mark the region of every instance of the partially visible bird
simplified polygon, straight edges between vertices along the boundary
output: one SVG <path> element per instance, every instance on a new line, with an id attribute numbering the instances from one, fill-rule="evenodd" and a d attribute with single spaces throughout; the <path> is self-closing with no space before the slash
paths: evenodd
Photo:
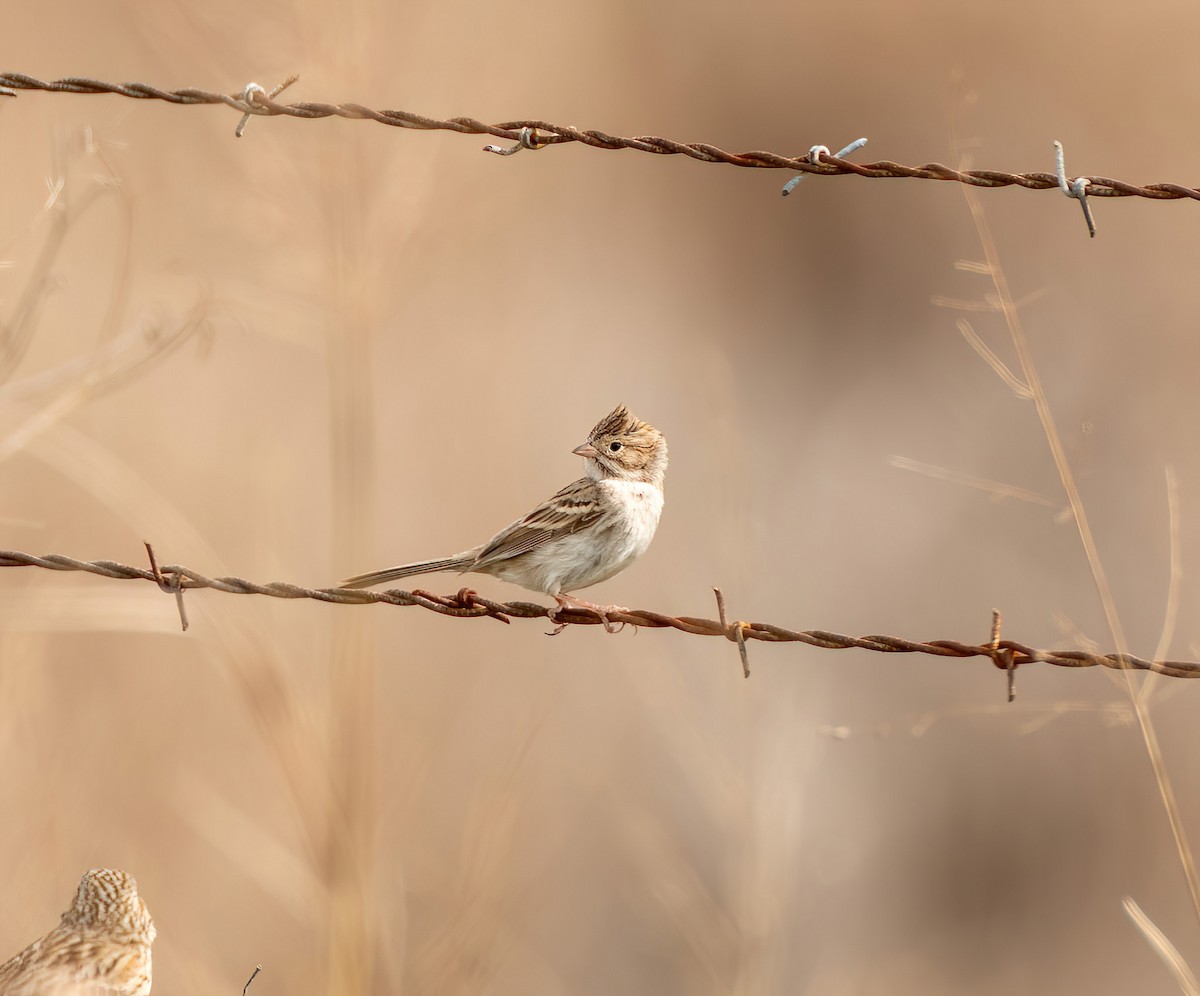
<path id="1" fill-rule="evenodd" d="M 663 483 L 668 461 L 667 442 L 659 430 L 635 417 L 622 404 L 600 421 L 574 453 L 585 458 L 585 476 L 569 485 L 481 545 L 449 557 L 406 564 L 353 577 L 343 582 L 345 588 L 363 588 L 420 574 L 444 571 L 485 573 L 552 596 L 558 605 L 549 611 L 551 619 L 568 606 L 581 606 L 598 612 L 608 628 L 607 612 L 620 610 L 614 606 L 600 606 L 569 594 L 613 577 L 646 551 L 654 535 L 664 503 Z M 481 499 L 489 497 L 486 488 L 480 488 Z"/>
<path id="2" fill-rule="evenodd" d="M 0 996 L 91 996 L 95 994 L 120 994 L 124 996 L 148 996 L 151 991 L 151 947 L 157 932 L 132 876 L 116 869 L 92 869 L 82 876 L 72 908 L 66 911 L 57 927 L 0 966 Z"/>

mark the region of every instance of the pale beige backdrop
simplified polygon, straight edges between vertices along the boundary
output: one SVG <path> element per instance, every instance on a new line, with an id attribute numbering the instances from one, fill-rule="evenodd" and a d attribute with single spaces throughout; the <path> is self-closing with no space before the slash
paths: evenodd
<path id="1" fill-rule="evenodd" d="M 0 102 L 0 318 L 41 309 L 27 350 L 0 390 L 0 547 L 142 563 L 148 538 L 166 563 L 308 585 L 477 543 L 580 471 L 569 449 L 618 401 L 663 429 L 672 446 L 665 517 L 648 556 L 593 597 L 677 614 L 714 615 L 711 585 L 723 585 L 735 615 L 803 628 L 981 642 L 998 605 L 1010 637 L 1041 646 L 1113 645 L 1035 413 L 987 368 L 933 297 L 984 299 L 991 284 L 954 264 L 982 253 L 959 186 L 906 180 L 810 179 L 782 201 L 784 174 L 570 146 L 503 159 L 481 153 L 485 139 L 336 120 L 253 119 L 239 141 L 232 110 L 34 92 Z M 575 629 L 549 640 L 543 624 L 448 620 L 414 609 L 339 607 L 201 592 L 187 596 L 193 627 L 182 635 L 171 600 L 144 584 L 24 569 L 0 572 L 0 959 L 54 924 L 88 866 L 115 865 L 134 873 L 158 924 L 156 993 L 234 993 L 261 962 L 251 993 L 1171 993 L 1174 983 L 1120 908 L 1131 894 L 1191 961 L 1200 962 L 1200 934 L 1143 744 L 1112 672 L 1028 667 L 1013 707 L 990 664 L 754 644 L 748 682 L 731 644 L 666 632 Z M 97 0 L 6 11 L 0 69 L 227 91 L 302 74 L 283 99 L 333 100 L 490 120 L 535 117 L 609 131 L 795 153 L 869 136 L 862 158 L 950 162 L 952 130 L 982 168 L 1052 169 L 1054 138 L 1066 143 L 1069 170 L 1143 181 L 1198 179 L 1196 5 L 1090 6 L 1085 17 L 1046 4 L 685 2 L 131 3 Z M 1152 655 L 1167 617 L 1170 552 L 1166 466 L 1176 468 L 1182 576 L 1171 656 L 1198 658 L 1197 204 L 1097 201 L 1098 237 L 1089 241 L 1077 206 L 1055 193 L 1010 189 L 980 194 L 1027 330 L 1086 502 L 1133 651 Z M 1199 684 L 1159 680 L 1150 703 L 1186 826 L 1198 835 Z M 1007 498 L 894 466 L 895 456 L 1036 492 L 1046 503 Z M 1014 354 L 997 315 L 965 315 L 1007 363 Z M 519 590 L 482 578 L 487 595 L 523 598 Z"/>

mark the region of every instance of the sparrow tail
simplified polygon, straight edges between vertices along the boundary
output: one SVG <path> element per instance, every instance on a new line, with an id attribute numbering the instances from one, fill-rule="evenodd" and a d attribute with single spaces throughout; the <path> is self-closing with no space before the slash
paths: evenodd
<path id="1" fill-rule="evenodd" d="M 342 581 L 340 587 L 350 589 L 366 588 L 407 577 L 429 573 L 447 571 L 467 571 L 475 561 L 474 558 L 457 557 L 422 561 L 358 575 Z"/>

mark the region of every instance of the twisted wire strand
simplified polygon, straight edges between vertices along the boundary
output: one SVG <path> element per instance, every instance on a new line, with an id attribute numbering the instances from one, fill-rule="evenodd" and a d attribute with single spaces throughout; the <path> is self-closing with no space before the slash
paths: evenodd
<path id="1" fill-rule="evenodd" d="M 747 639 L 775 643 L 801 643 L 821 649 L 860 649 L 883 653 L 918 653 L 947 658 L 989 657 L 997 667 L 1008 668 L 1035 662 L 1074 668 L 1097 666 L 1154 671 L 1174 678 L 1200 678 L 1200 661 L 1152 661 L 1129 655 L 1099 655 L 1084 651 L 1044 651 L 1007 639 L 976 645 L 949 640 L 915 641 L 884 635 L 854 637 L 821 630 L 797 631 L 766 623 L 738 621 L 725 624 L 715 620 L 632 609 L 607 614 L 609 622 L 649 628 L 668 628 L 699 636 L 722 637 L 742 645 Z M 58 571 L 80 571 L 107 578 L 150 581 L 172 595 L 203 587 L 233 594 L 253 594 L 292 599 L 302 598 L 337 604 L 383 604 L 418 607 L 452 618 L 491 617 L 507 624 L 513 619 L 550 618 L 550 608 L 533 602 L 496 602 L 466 588 L 453 595 L 439 595 L 420 590 L 371 591 L 336 588 L 310 588 L 283 582 L 258 583 L 239 577 L 209 577 L 184 566 L 168 565 L 152 569 L 135 567 L 107 560 L 85 561 L 57 554 L 37 556 L 21 552 L 0 550 L 0 567 L 34 567 Z M 603 617 L 585 608 L 569 608 L 556 613 L 554 623 L 573 625 L 605 625 Z"/>
<path id="2" fill-rule="evenodd" d="M 805 155 L 796 157 L 760 150 L 732 153 L 707 143 L 686 143 L 656 136 L 624 137 L 531 119 L 489 124 L 470 117 L 438 119 L 402 110 L 377 110 L 355 103 L 304 102 L 284 104 L 254 86 L 234 95 L 193 89 L 164 90 L 139 82 L 113 83 L 75 76 L 46 82 L 21 73 L 0 73 L 0 91 L 14 97 L 18 91 L 42 91 L 79 94 L 114 94 L 135 99 L 152 99 L 180 105 L 223 104 L 243 115 L 284 116 L 311 119 L 335 116 L 418 130 L 441 130 L 473 135 L 487 135 L 517 143 L 528 149 L 576 142 L 592 148 L 611 150 L 626 149 L 660 155 L 682 155 L 698 161 L 750 168 L 784 169 L 819 175 L 853 175 L 869 178 L 908 178 L 949 181 L 985 188 L 1017 186 L 1035 190 L 1061 189 L 1057 174 L 1039 171 L 1016 173 L 994 170 L 958 170 L 939 163 L 910 166 L 884 160 L 864 164 L 824 154 L 815 164 Z M 1200 199 L 1200 189 L 1172 183 L 1137 184 L 1107 177 L 1089 176 L 1086 190 L 1089 197 L 1138 197 L 1161 200 Z"/>

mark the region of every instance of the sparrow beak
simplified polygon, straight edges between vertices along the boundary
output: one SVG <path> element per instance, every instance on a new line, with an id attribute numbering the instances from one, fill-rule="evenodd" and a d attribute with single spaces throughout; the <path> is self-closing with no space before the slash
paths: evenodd
<path id="1" fill-rule="evenodd" d="M 587 458 L 594 458 L 598 457 L 598 452 L 590 442 L 586 442 L 576 447 L 572 452 L 577 455 Z"/>

